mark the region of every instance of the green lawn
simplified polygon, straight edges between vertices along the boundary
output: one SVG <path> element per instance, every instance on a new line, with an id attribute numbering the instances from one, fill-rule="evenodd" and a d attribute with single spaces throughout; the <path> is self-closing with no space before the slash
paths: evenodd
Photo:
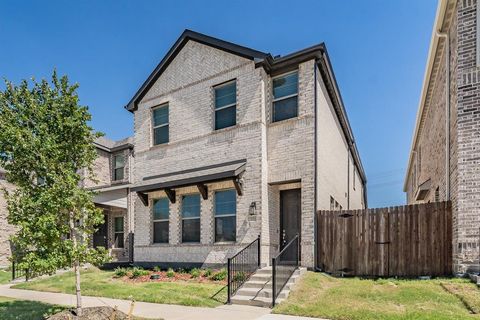
<path id="1" fill-rule="evenodd" d="M 4 284 L 9 282 L 10 281 L 12 276 L 10 272 L 4 270 L 0 270 L 0 284 Z"/>
<path id="2" fill-rule="evenodd" d="M 5 320 L 38 320 L 42 319 L 46 316 L 59 312 L 64 309 L 64 307 L 46 304 L 38 302 L 21 300 L 12 299 L 10 298 L 0 297 L 0 319 Z"/>
<path id="3" fill-rule="evenodd" d="M 335 278 L 319 273 L 308 272 L 295 289 L 290 294 L 288 299 L 274 308 L 273 312 L 284 314 L 346 320 L 377 319 L 480 319 L 480 315 L 471 313 L 480 312 L 480 292 L 475 285 L 464 279 L 408 280 L 381 279 L 377 280 L 364 280 L 357 278 Z"/>
<path id="4" fill-rule="evenodd" d="M 223 285 L 207 283 L 177 282 L 159 282 L 137 283 L 124 282 L 123 280 L 113 278 L 113 271 L 101 271 L 93 268 L 88 270 L 82 271 L 82 282 L 81 287 L 83 295 L 92 296 L 99 296 L 122 299 L 128 299 L 132 298 L 138 301 L 193 306 L 214 307 L 223 304 L 226 300 L 226 289 Z M 74 277 L 72 272 L 68 272 L 63 274 L 54 276 L 47 278 L 17 284 L 13 288 L 53 292 L 74 293 Z"/>

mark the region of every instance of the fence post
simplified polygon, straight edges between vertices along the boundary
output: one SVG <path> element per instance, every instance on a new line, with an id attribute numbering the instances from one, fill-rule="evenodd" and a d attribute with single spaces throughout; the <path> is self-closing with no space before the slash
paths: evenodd
<path id="1" fill-rule="evenodd" d="M 260 253 L 261 248 L 260 237 L 260 233 L 258 236 L 258 252 L 257 250 L 258 254 L 257 258 L 258 260 L 258 267 L 260 267 L 261 251 Z"/>
<path id="2" fill-rule="evenodd" d="M 12 281 L 15 280 L 15 263 L 16 262 L 12 261 Z"/>
<path id="3" fill-rule="evenodd" d="M 231 258 L 228 258 L 227 261 L 227 304 L 231 304 Z"/>
<path id="4" fill-rule="evenodd" d="M 297 259 L 296 264 L 297 268 L 299 266 L 300 256 L 300 240 L 298 232 L 297 234 L 297 255 L 296 253 Z"/>
<path id="5" fill-rule="evenodd" d="M 274 258 L 272 258 L 272 309 L 275 305 L 276 295 L 276 259 Z"/>

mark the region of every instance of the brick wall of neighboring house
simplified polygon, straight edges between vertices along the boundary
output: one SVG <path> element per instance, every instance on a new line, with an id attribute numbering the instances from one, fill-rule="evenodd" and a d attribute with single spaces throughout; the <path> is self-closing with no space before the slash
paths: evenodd
<path id="1" fill-rule="evenodd" d="M 94 175 L 94 179 L 88 179 L 88 178 L 84 180 L 84 186 L 87 188 L 91 188 L 97 186 L 103 186 L 110 185 L 112 180 L 111 157 L 111 153 L 104 150 L 97 148 L 97 153 L 98 155 L 94 162 L 93 169 Z M 86 175 L 86 171 L 84 174 Z"/>
<path id="2" fill-rule="evenodd" d="M 451 18 L 448 23 L 448 31 L 450 42 L 450 157 L 449 175 L 450 179 L 450 196 L 453 208 L 453 236 L 454 272 L 465 272 L 471 270 L 478 270 L 480 243 L 480 147 L 480 94 L 480 69 L 476 62 L 476 33 L 477 5 L 475 0 L 448 1 L 447 11 L 452 10 Z M 425 201 L 445 200 L 447 196 L 446 191 L 446 176 L 445 167 L 446 163 L 445 142 L 446 137 L 445 86 L 446 69 L 445 56 L 445 46 L 439 46 L 437 67 L 430 80 L 430 89 L 423 114 L 423 120 L 413 152 L 413 159 L 406 183 L 407 203 L 414 203 L 418 185 L 429 179 L 431 180 L 431 187 Z"/>
<path id="3" fill-rule="evenodd" d="M 15 230 L 13 226 L 7 223 L 7 219 L 8 213 L 6 200 L 4 196 L 3 189 L 9 190 L 9 191 L 13 190 L 13 186 L 6 181 L 4 172 L 0 171 L 0 268 L 5 267 L 9 265 L 9 258 L 11 254 L 11 250 L 9 238 L 13 234 Z"/>

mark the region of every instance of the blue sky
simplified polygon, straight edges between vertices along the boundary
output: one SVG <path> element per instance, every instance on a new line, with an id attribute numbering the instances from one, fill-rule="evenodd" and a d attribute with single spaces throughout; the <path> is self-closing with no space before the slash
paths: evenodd
<path id="1" fill-rule="evenodd" d="M 79 95 L 83 104 L 88 105 L 93 116 L 92 126 L 115 140 L 132 134 L 132 114 L 122 109 L 185 28 L 190 29 L 263 51 L 283 55 L 322 42 L 326 43 L 367 175 L 369 188 L 369 207 L 396 205 L 404 203 L 403 182 L 423 77 L 436 7 L 436 0 L 294 1 L 48 1 L 7 1 L 0 2 L 0 76 L 15 82 L 33 76 L 38 79 L 50 76 L 53 68 L 80 84 Z"/>

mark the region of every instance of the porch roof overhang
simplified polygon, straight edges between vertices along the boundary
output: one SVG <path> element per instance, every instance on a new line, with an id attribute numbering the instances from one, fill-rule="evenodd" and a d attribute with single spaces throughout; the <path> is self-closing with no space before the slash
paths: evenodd
<path id="1" fill-rule="evenodd" d="M 132 191 L 137 193 L 145 206 L 148 206 L 148 194 L 152 192 L 163 190 L 171 202 L 174 203 L 176 198 L 175 189 L 190 186 L 196 186 L 204 199 L 208 199 L 208 189 L 206 185 L 208 183 L 230 180 L 232 180 L 238 194 L 243 195 L 243 188 L 241 179 L 246 167 L 246 159 L 234 161 L 190 169 L 158 175 L 146 177 L 142 181 L 131 188 Z"/>

